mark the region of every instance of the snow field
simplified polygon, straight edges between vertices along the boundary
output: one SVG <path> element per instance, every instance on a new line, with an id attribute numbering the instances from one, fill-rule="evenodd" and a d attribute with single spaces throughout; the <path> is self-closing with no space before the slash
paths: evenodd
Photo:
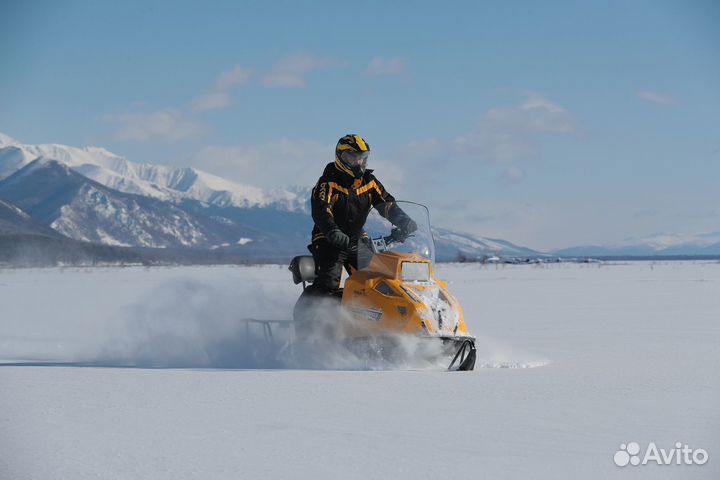
<path id="1" fill-rule="evenodd" d="M 265 365 L 232 353 L 238 316 L 286 317 L 299 292 L 284 267 L 232 267 L 12 270 L 0 271 L 0 356 L 6 364 L 0 370 L 0 478 L 67 479 L 104 478 L 161 479 L 228 478 L 574 478 L 718 478 L 720 447 L 720 264 L 711 262 L 629 263 L 625 264 L 513 266 L 439 265 L 436 273 L 462 302 L 469 327 L 478 337 L 480 369 L 473 372 L 266 369 Z M 709 451 L 707 465 L 617 467 L 612 459 L 620 444 L 634 441 L 670 449 L 678 441 Z M 118 368 L 126 364 L 180 366 L 187 368 Z"/>

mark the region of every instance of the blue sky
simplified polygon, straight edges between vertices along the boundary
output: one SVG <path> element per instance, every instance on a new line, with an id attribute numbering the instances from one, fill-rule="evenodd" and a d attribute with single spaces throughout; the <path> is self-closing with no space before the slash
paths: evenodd
<path id="1" fill-rule="evenodd" d="M 496 2 L 323 2 L 171 2 L 9 1 L 0 5 L 0 131 L 23 142 L 98 145 L 136 161 L 196 167 L 245 183 L 268 188 L 297 184 L 311 186 L 331 157 L 336 139 L 348 132 L 363 134 L 373 146 L 371 166 L 396 196 L 430 204 L 436 224 L 546 249 L 581 244 L 610 243 L 660 232 L 693 233 L 720 230 L 720 3 L 712 1 Z"/>

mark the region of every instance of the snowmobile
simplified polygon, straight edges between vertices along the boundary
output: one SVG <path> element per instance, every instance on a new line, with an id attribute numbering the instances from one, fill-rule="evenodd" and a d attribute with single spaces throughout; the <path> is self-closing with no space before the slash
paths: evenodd
<path id="1" fill-rule="evenodd" d="M 468 331 L 460 304 L 448 290 L 447 283 L 433 276 L 434 244 L 429 221 L 429 211 L 426 206 L 413 202 L 397 201 L 397 205 L 416 222 L 418 229 L 408 236 L 400 235 L 374 208 L 365 225 L 366 234 L 357 240 L 357 269 L 352 269 L 342 288 L 323 306 L 310 315 L 298 315 L 298 306 L 292 322 L 295 333 L 295 342 L 299 342 L 318 326 L 324 328 L 331 324 L 334 331 L 330 334 L 340 338 L 350 351 L 368 353 L 383 357 L 393 357 L 405 337 L 412 336 L 417 343 L 433 343 L 427 351 L 449 362 L 448 370 L 473 370 L 476 360 L 475 338 Z M 295 284 L 302 284 L 304 289 L 316 277 L 313 256 L 296 256 L 289 266 Z M 272 328 L 280 325 L 280 321 L 247 320 L 262 324 L 266 339 L 273 340 Z"/>

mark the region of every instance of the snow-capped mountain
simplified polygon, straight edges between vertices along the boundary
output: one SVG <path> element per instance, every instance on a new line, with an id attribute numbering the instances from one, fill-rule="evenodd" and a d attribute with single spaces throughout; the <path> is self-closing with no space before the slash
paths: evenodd
<path id="1" fill-rule="evenodd" d="M 110 189 L 75 172 L 62 163 L 40 157 L 0 183 L 0 197 L 11 200 L 37 220 L 46 224 L 56 231 L 70 238 L 91 242 L 123 246 L 140 245 L 154 247 L 164 247 L 176 245 L 195 246 L 208 242 L 209 236 L 201 224 L 185 212 L 168 202 L 163 202 L 153 198 L 125 194 Z"/>
<path id="2" fill-rule="evenodd" d="M 461 233 L 442 228 L 432 228 L 436 251 L 436 258 L 440 261 L 453 261 L 461 257 L 472 260 L 486 256 L 519 257 L 540 257 L 546 255 L 540 252 L 524 247 L 515 245 L 505 240 L 487 238 L 466 233 Z"/>
<path id="3" fill-rule="evenodd" d="M 627 256 L 688 255 L 720 255 L 720 231 L 693 234 L 662 233 L 644 237 L 628 239 L 614 244 L 593 246 L 579 246 L 558 250 L 552 253 L 564 256 Z"/>
<path id="4" fill-rule="evenodd" d="M 160 200 L 154 197 L 130 194 L 114 190 L 84 176 L 60 162 L 40 157 L 0 182 L 0 197 L 14 203 L 36 221 L 72 239 L 108 245 L 159 248 L 187 247 L 202 248 L 241 246 L 247 251 L 268 255 L 274 252 L 284 256 L 289 249 L 302 247 L 309 230 L 307 214 L 264 208 L 225 207 L 189 199 L 178 202 Z"/>
<path id="5" fill-rule="evenodd" d="M 308 197 L 300 192 L 281 189 L 266 191 L 259 188 L 230 181 L 203 171 L 192 168 L 172 168 L 164 166 L 132 162 L 101 147 L 88 147 L 80 148 L 56 144 L 26 145 L 0 132 L 0 181 L 40 157 L 56 160 L 83 175 L 103 185 L 121 192 L 152 197 L 168 201 L 180 201 L 186 199 L 192 199 L 220 206 L 232 206 L 244 208 L 261 207 L 269 207 L 289 211 L 305 211 Z"/>

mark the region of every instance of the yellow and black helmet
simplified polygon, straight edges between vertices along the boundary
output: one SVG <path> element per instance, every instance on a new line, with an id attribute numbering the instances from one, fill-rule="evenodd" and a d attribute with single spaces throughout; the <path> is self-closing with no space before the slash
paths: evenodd
<path id="1" fill-rule="evenodd" d="M 348 134 L 341 138 L 336 145 L 336 161 L 340 163 L 340 166 L 351 171 L 356 178 L 361 178 L 365 171 L 370 150 L 370 146 L 361 136 L 354 134 Z"/>

